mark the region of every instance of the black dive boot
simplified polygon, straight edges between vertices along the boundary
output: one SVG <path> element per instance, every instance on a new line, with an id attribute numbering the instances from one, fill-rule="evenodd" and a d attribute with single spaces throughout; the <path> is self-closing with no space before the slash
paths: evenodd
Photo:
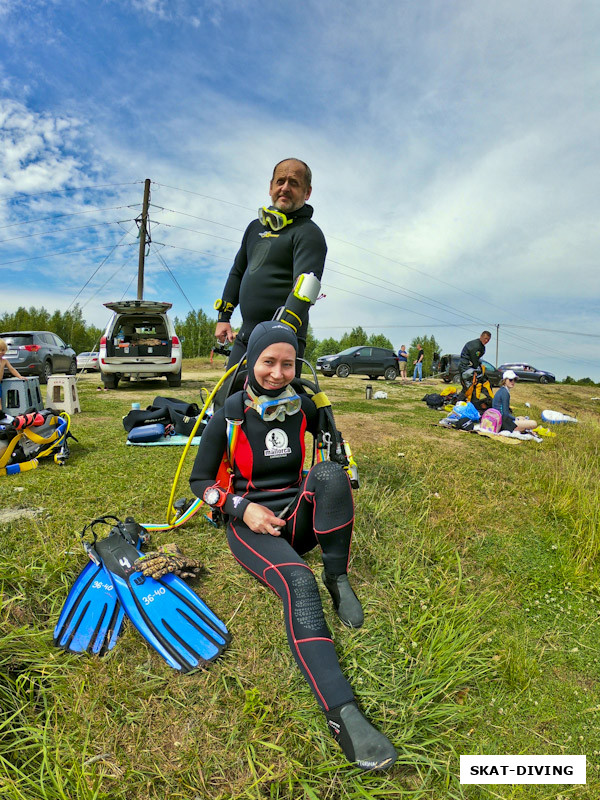
<path id="1" fill-rule="evenodd" d="M 349 702 L 325 713 L 331 732 L 350 762 L 355 763 L 363 770 L 376 771 L 388 770 L 395 762 L 398 755 L 394 747 L 385 735 L 380 732 L 362 715 L 355 702 Z"/>
<path id="2" fill-rule="evenodd" d="M 332 598 L 334 607 L 341 621 L 348 627 L 357 628 L 361 627 L 364 621 L 364 616 L 361 604 L 350 585 L 346 574 L 335 576 L 330 575 L 324 570 L 322 574 L 322 580 Z"/>

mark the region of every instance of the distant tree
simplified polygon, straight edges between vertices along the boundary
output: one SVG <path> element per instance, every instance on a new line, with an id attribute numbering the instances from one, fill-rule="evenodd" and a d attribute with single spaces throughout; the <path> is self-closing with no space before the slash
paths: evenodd
<path id="1" fill-rule="evenodd" d="M 572 385 L 576 384 L 576 380 L 570 376 L 568 374 L 563 381 L 564 384 Z"/>
<path id="2" fill-rule="evenodd" d="M 415 337 L 411 342 L 409 349 L 408 367 L 407 374 L 412 376 L 413 364 L 417 357 L 417 344 L 422 344 L 424 353 L 423 366 L 423 376 L 430 376 L 433 359 L 433 355 L 440 352 L 440 346 L 436 341 L 434 336 L 429 336 L 425 335 Z"/>
<path id="3" fill-rule="evenodd" d="M 340 340 L 340 346 L 342 350 L 355 346 L 366 345 L 368 342 L 368 336 L 365 330 L 360 326 L 353 328 L 350 333 L 345 333 Z"/>
<path id="4" fill-rule="evenodd" d="M 308 327 L 306 341 L 306 346 L 304 355 L 304 359 L 309 362 L 313 363 L 316 359 L 314 354 L 317 348 L 319 343 L 315 336 L 311 325 L 309 323 Z"/>
<path id="5" fill-rule="evenodd" d="M 342 349 L 339 341 L 330 337 L 325 339 L 318 341 L 314 349 L 312 358 L 316 361 L 316 359 L 325 355 L 330 355 L 338 353 Z"/>
<path id="6" fill-rule="evenodd" d="M 394 350 L 394 346 L 386 336 L 382 334 L 371 334 L 368 339 L 367 344 L 374 347 L 386 348 Z"/>
<path id="7" fill-rule="evenodd" d="M 205 312 L 200 309 L 196 311 L 190 311 L 184 320 L 175 317 L 174 322 L 175 330 L 182 343 L 182 354 L 184 358 L 190 358 L 209 355 L 216 342 L 214 334 L 216 321 L 208 317 Z"/>
<path id="8" fill-rule="evenodd" d="M 596 384 L 591 378 L 587 377 L 583 378 L 576 381 L 577 385 L 590 386 L 595 386 Z"/>
<path id="9" fill-rule="evenodd" d="M 76 305 L 71 309 L 64 312 L 56 310 L 52 315 L 43 307 L 38 309 L 34 307 L 26 308 L 21 306 L 13 313 L 5 313 L 0 316 L 0 331 L 37 330 L 47 330 L 56 334 L 78 352 L 90 350 L 98 346 L 101 333 L 100 329 L 94 326 L 85 324 L 80 306 Z"/>

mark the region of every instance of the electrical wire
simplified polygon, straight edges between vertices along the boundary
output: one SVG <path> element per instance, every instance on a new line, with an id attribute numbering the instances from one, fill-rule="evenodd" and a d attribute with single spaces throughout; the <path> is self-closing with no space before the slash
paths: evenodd
<path id="1" fill-rule="evenodd" d="M 65 214 L 52 215 L 48 217 L 29 219 L 21 222 L 0 226 L 0 230 L 4 229 L 33 223 L 74 216 L 102 211 L 113 210 L 119 210 L 125 208 L 137 208 L 137 205 L 120 205 L 122 206 L 108 207 L 103 207 Z"/>
<path id="2" fill-rule="evenodd" d="M 10 239 L 0 240 L 0 244 L 12 241 L 29 238 L 53 235 L 70 231 L 81 230 L 116 224 L 122 224 L 120 223 L 131 221 L 131 219 L 119 220 L 96 223 L 91 225 L 83 226 L 77 226 L 68 228 L 58 229 L 8 238 Z"/>
<path id="3" fill-rule="evenodd" d="M 174 187 L 158 183 L 153 181 L 152 185 L 157 187 L 166 188 L 186 193 L 208 199 L 225 204 L 249 211 L 253 210 L 248 207 L 224 200 L 189 190 L 177 187 Z"/>
<path id="4" fill-rule="evenodd" d="M 149 204 L 150 207 L 163 211 L 177 214 L 185 216 L 212 224 L 227 228 L 238 232 L 243 233 L 244 229 L 239 228 L 222 223 L 202 217 L 178 210 L 168 208 L 154 204 Z"/>
<path id="5" fill-rule="evenodd" d="M 189 299 L 185 293 L 169 267 L 159 251 L 154 246 L 154 252 L 162 263 L 164 267 L 168 272 L 177 287 L 183 296 L 190 306 L 192 312 L 196 312 L 195 311 L 194 307 Z"/>
<path id="6" fill-rule="evenodd" d="M 50 194 L 63 194 L 70 191 L 81 191 L 94 190 L 104 188 L 112 188 L 126 186 L 130 186 L 144 183 L 144 181 L 133 181 L 135 182 L 94 185 L 79 187 L 73 187 L 57 190 L 51 190 L 34 194 L 27 194 L 21 193 L 7 197 L 0 197 L 0 202 L 10 202 L 14 200 L 29 199 L 44 196 Z"/>
<path id="7" fill-rule="evenodd" d="M 129 232 L 125 232 L 117 244 L 114 245 L 111 250 L 101 262 L 94 272 L 90 276 L 81 288 L 75 297 L 68 306 L 67 312 L 71 307 L 76 301 L 86 287 L 112 254 L 118 247 L 123 245 L 121 244 Z"/>
<path id="8" fill-rule="evenodd" d="M 113 247 L 110 245 L 101 245 L 103 246 L 98 246 L 70 251 L 64 251 L 48 253 L 43 255 L 14 260 L 6 262 L 0 262 L 0 266 L 2 266 L 19 263 L 48 258 L 61 255 L 68 255 L 94 251 L 100 249 L 104 249 L 107 247 Z M 132 244 L 119 244 L 114 247 L 121 246 L 132 246 Z"/>

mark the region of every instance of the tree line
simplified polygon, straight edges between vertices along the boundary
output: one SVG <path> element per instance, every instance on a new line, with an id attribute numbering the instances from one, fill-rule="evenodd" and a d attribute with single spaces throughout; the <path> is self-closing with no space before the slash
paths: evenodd
<path id="1" fill-rule="evenodd" d="M 20 307 L 13 313 L 6 312 L 0 315 L 0 333 L 12 331 L 43 330 L 55 333 L 77 352 L 97 350 L 103 330 L 84 321 L 81 308 L 76 304 L 72 309 L 62 312 L 57 310 L 51 313 L 44 308 Z M 175 317 L 173 321 L 177 335 L 182 343 L 183 358 L 208 357 L 215 345 L 214 333 L 216 321 L 201 310 L 188 312 L 185 318 Z M 321 356 L 335 354 L 354 346 L 382 347 L 398 351 L 402 342 L 395 345 L 383 334 L 369 334 L 360 326 L 352 328 L 350 332 L 344 332 L 340 338 L 329 337 L 318 340 L 309 324 L 305 359 L 313 363 Z M 434 337 L 424 334 L 413 338 L 407 345 L 408 354 L 407 375 L 412 376 L 414 361 L 417 357 L 417 344 L 421 344 L 424 352 L 423 376 L 431 375 L 436 355 L 442 352 Z M 590 377 L 576 380 L 568 375 L 562 383 L 581 385 L 597 385 Z"/>

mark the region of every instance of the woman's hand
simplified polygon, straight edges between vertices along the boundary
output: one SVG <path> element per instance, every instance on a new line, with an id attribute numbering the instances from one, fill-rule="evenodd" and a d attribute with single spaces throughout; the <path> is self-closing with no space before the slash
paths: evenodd
<path id="1" fill-rule="evenodd" d="M 280 536 L 280 528 L 285 525 L 285 520 L 281 519 L 276 516 L 266 507 L 256 503 L 250 503 L 244 512 L 243 517 L 243 521 L 253 532 L 274 535 L 272 536 Z"/>

